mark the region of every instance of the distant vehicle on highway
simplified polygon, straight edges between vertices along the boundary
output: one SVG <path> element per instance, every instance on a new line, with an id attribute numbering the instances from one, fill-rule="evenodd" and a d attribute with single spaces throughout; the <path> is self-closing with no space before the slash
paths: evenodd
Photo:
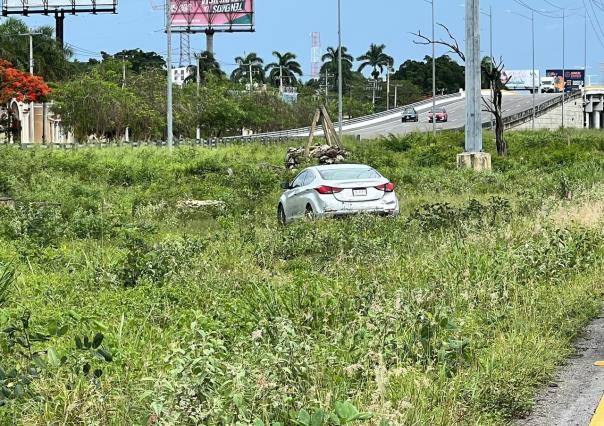
<path id="1" fill-rule="evenodd" d="M 547 76 L 549 77 L 543 77 L 541 78 L 540 91 L 542 93 L 552 93 L 556 92 L 555 81 L 555 77 L 551 77 Z"/>
<path id="2" fill-rule="evenodd" d="M 418 115 L 417 111 L 413 108 L 405 108 L 402 113 L 401 121 L 404 123 L 407 122 L 418 122 Z"/>
<path id="3" fill-rule="evenodd" d="M 448 114 L 444 107 L 437 107 L 435 108 L 430 110 L 428 114 L 428 120 L 431 124 L 432 123 L 435 117 L 436 122 L 447 122 L 448 120 Z"/>
<path id="4" fill-rule="evenodd" d="M 304 169 L 292 182 L 285 182 L 281 185 L 284 191 L 278 202 L 277 211 L 278 221 L 283 225 L 297 219 L 342 216 L 361 213 L 370 213 L 394 216 L 399 215 L 399 203 L 394 191 L 395 185 L 370 166 L 357 164 L 348 164 L 344 165 L 333 165 L 315 166 Z"/>

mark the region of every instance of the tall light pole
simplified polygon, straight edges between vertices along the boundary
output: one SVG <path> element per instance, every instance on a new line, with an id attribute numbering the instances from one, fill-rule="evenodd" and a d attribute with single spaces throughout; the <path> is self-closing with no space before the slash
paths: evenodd
<path id="1" fill-rule="evenodd" d="M 432 107 L 433 115 L 435 110 L 436 104 L 436 75 L 435 52 L 435 0 L 424 0 L 431 4 L 432 28 L 432 96 Z M 432 121 L 432 129 L 433 137 L 437 136 L 436 135 L 436 121 L 434 118 Z"/>
<path id="2" fill-rule="evenodd" d="M 562 106 L 561 110 L 562 116 L 562 129 L 566 128 L 565 127 L 565 104 L 564 106 L 565 100 L 566 83 L 565 72 L 565 27 L 566 13 L 566 9 L 562 9 L 563 15 L 562 13 L 563 27 L 563 34 L 562 57 L 562 67 L 563 65 L 562 74 L 563 74 L 562 79 L 564 84 L 562 92 Z"/>
<path id="3" fill-rule="evenodd" d="M 342 64 L 342 42 L 341 19 L 341 0 L 338 0 L 338 114 L 339 128 L 338 132 L 340 140 L 342 139 L 343 115 L 343 97 Z"/>
<path id="4" fill-rule="evenodd" d="M 19 36 L 29 36 L 29 72 L 32 77 L 34 74 L 34 67 L 33 44 L 33 36 L 43 34 L 40 32 L 30 32 L 26 33 L 16 34 Z M 32 101 L 29 106 L 28 124 L 29 142 L 34 141 L 35 137 L 34 133 L 35 131 L 35 119 L 34 102 Z M 44 123 L 42 127 L 44 128 Z"/>
<path id="5" fill-rule="evenodd" d="M 199 100 L 200 92 L 200 85 L 201 73 L 200 69 L 202 56 L 201 54 L 197 56 L 196 77 L 196 90 L 197 108 L 199 112 L 199 110 L 200 98 Z M 201 139 L 201 129 L 198 120 L 198 123 L 196 127 L 196 142 L 200 143 Z M 199 116 L 197 119 L 199 120 Z"/>
<path id="6" fill-rule="evenodd" d="M 166 0 L 166 16 L 167 50 L 167 147 L 171 150 L 173 146 L 173 109 L 172 64 L 172 41 L 171 18 L 171 0 Z"/>
<path id="7" fill-rule="evenodd" d="M 465 75 L 466 93 L 466 116 L 465 139 L 465 149 L 466 153 L 479 153 L 483 151 L 482 140 L 481 99 L 481 71 L 480 48 L 480 0 L 465 0 L 465 22 L 466 26 L 465 43 L 466 71 Z"/>
<path id="8" fill-rule="evenodd" d="M 489 37 L 490 51 L 489 55 L 490 59 L 490 69 L 491 73 L 495 64 L 493 54 L 493 30 L 492 9 L 489 5 L 489 12 L 481 11 L 482 14 L 489 17 Z M 490 84 L 491 94 L 491 98 L 494 103 L 494 85 L 492 80 Z M 492 116 L 491 121 L 491 131 L 494 127 L 494 119 Z"/>
<path id="9" fill-rule="evenodd" d="M 29 37 L 29 71 L 30 75 L 34 75 L 34 67 L 33 46 L 33 36 L 36 35 L 42 35 L 42 33 L 40 32 L 29 32 L 25 33 L 15 34 L 18 36 L 25 36 Z"/>
<path id="10" fill-rule="evenodd" d="M 534 16 L 534 12 L 535 11 L 531 10 L 531 16 L 529 17 L 525 15 L 511 10 L 507 10 L 508 13 L 511 13 L 524 18 L 531 22 L 532 48 L 532 105 L 532 130 L 535 130 L 536 112 L 536 84 L 535 77 L 536 79 L 535 70 L 535 33 Z"/>

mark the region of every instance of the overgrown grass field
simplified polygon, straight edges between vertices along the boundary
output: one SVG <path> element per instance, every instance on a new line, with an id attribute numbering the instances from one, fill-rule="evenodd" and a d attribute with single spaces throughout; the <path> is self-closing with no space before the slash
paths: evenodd
<path id="1" fill-rule="evenodd" d="M 222 149 L 180 148 L 171 153 L 160 149 L 82 149 L 77 151 L 0 149 L 0 193 L 15 198 L 15 206 L 0 207 L 0 391 L 0 424 L 173 425 L 406 425 L 503 424 L 529 410 L 534 391 L 572 351 L 572 341 L 602 306 L 604 239 L 604 135 L 596 132 L 509 133 L 510 157 L 493 159 L 493 172 L 480 174 L 455 169 L 455 154 L 462 152 L 463 134 L 443 133 L 436 141 L 421 135 L 349 143 L 350 161 L 371 164 L 395 182 L 403 211 L 397 220 L 363 216 L 339 220 L 322 220 L 279 227 L 275 217 L 280 181 L 293 175 L 282 169 L 284 146 L 236 146 Z M 179 207 L 179 200 L 224 200 L 227 209 L 193 210 Z M 487 137 L 487 150 L 494 152 L 493 141 Z"/>

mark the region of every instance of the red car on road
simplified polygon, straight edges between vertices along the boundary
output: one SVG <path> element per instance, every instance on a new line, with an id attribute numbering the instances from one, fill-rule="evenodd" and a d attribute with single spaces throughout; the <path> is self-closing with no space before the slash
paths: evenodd
<path id="1" fill-rule="evenodd" d="M 442 107 L 440 108 L 431 109 L 428 114 L 428 118 L 430 123 L 432 123 L 435 116 L 436 122 L 447 122 L 448 120 L 448 114 L 444 107 L 443 109 Z"/>

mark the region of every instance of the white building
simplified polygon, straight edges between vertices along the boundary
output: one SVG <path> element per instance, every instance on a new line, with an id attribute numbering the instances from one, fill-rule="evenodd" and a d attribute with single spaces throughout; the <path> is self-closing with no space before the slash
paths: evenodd
<path id="1" fill-rule="evenodd" d="M 178 85 L 180 86 L 184 84 L 185 79 L 191 75 L 191 70 L 187 67 L 178 67 L 176 68 L 172 68 L 171 73 L 172 71 L 172 80 L 173 84 Z"/>

